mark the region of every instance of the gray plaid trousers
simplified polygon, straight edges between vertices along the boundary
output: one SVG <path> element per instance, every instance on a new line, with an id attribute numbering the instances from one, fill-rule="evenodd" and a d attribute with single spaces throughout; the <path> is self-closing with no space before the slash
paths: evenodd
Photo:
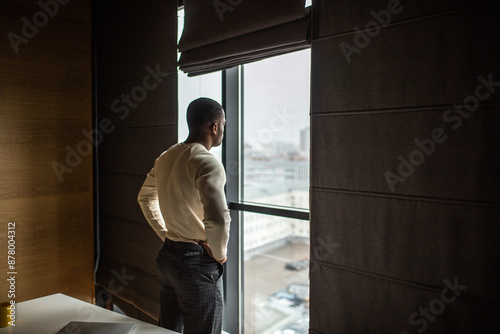
<path id="1" fill-rule="evenodd" d="M 220 334 L 222 330 L 223 296 L 223 287 L 222 280 L 223 266 L 210 257 L 203 247 L 192 243 L 176 242 L 166 239 L 156 259 L 161 286 L 159 326 L 186 334 Z"/>

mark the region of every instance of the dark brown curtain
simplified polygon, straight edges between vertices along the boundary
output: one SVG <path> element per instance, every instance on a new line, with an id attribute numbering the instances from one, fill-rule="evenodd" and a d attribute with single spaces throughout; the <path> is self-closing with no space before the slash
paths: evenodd
<path id="1" fill-rule="evenodd" d="M 238 65 L 310 47 L 310 17 L 306 9 L 304 0 L 276 0 L 271 2 L 262 0 L 245 1 L 241 0 L 214 1 L 198 0 L 186 0 L 184 4 L 185 12 L 184 30 L 179 45 L 181 56 L 179 61 L 180 69 L 190 76 L 199 75 L 229 68 Z"/>
<path id="2" fill-rule="evenodd" d="M 96 300 L 106 299 L 119 307 L 129 316 L 152 323 L 158 323 L 160 289 L 155 260 L 162 243 L 145 219 L 137 202 L 137 195 L 146 176 L 158 156 L 170 146 L 177 142 L 177 5 L 175 1 L 159 1 L 155 0 L 133 1 L 110 0 L 104 1 L 94 0 L 93 5 L 94 13 L 93 22 L 96 70 L 96 114 L 99 124 L 112 124 L 112 130 L 102 136 L 101 143 L 97 146 L 96 187 L 98 193 L 99 243 L 100 249 L 96 283 L 102 290 L 96 289 Z"/>

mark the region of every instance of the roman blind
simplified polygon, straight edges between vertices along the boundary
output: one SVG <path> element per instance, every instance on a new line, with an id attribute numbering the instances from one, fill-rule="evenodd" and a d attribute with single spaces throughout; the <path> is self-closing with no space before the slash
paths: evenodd
<path id="1" fill-rule="evenodd" d="M 305 0 L 275 0 L 271 1 L 259 0 L 184 0 L 185 15 L 184 30 L 178 45 L 181 56 L 179 60 L 180 69 L 190 76 L 199 75 L 229 68 L 238 65 L 310 47 L 310 16 L 305 5 Z"/>

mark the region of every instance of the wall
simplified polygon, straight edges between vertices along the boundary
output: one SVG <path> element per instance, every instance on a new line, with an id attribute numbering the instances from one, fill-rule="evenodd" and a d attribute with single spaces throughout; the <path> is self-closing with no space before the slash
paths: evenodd
<path id="1" fill-rule="evenodd" d="M 92 301 L 94 288 L 93 283 L 94 259 L 93 254 L 92 171 L 91 145 L 80 131 L 90 129 L 92 117 L 91 92 L 91 56 L 90 1 L 76 1 L 63 5 L 56 3 L 48 9 L 50 16 L 34 1 L 19 1 L 0 2 L 0 5 L 0 108 L 0 261 L 2 301 L 6 301 L 8 288 L 6 279 L 7 267 L 7 222 L 15 222 L 16 260 L 15 302 L 60 292 L 87 301 Z M 68 156 L 67 148 L 78 151 L 78 146 L 85 157 Z M 57 163 L 57 174 L 51 165 Z M 34 16 L 37 26 L 32 25 Z"/>
<path id="2" fill-rule="evenodd" d="M 100 262 L 96 283 L 107 290 L 104 295 L 112 295 L 112 301 L 129 315 L 151 322 L 159 315 L 159 296 L 160 290 L 155 261 L 161 242 L 145 219 L 137 202 L 137 195 L 141 186 L 158 155 L 177 141 L 177 53 L 176 49 L 177 29 L 177 6 L 175 1 L 156 1 L 134 2 L 111 1 L 103 2 L 95 1 L 96 17 L 95 21 L 97 74 L 98 78 L 97 96 L 98 106 L 97 114 L 105 133 L 98 150 L 98 162 L 100 245 Z"/>
<path id="3" fill-rule="evenodd" d="M 312 51 L 312 80 L 311 253 L 311 333 L 413 333 L 427 331 L 431 333 L 491 333 L 500 331 L 499 251 L 500 231 L 497 226 L 500 214 L 498 147 L 500 143 L 498 106 L 500 101 L 499 5 L 494 1 L 401 1 L 339 1 L 315 0 L 314 5 L 314 33 Z M 469 110 L 454 111 L 452 106 L 463 102 Z M 363 35 L 355 27 L 365 28 L 367 23 L 373 27 Z M 487 87 L 481 82 L 490 77 L 496 83 Z M 450 284 L 460 285 L 455 290 L 445 289 Z M 383 26 L 376 21 L 371 11 L 375 12 Z"/>

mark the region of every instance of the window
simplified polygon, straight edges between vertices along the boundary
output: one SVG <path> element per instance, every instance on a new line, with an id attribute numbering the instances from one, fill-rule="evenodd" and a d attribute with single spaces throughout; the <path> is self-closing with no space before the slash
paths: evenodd
<path id="1" fill-rule="evenodd" d="M 231 234 L 229 248 L 231 252 L 226 268 L 226 328 L 229 332 L 282 334 L 287 333 L 307 333 L 309 320 L 308 296 L 309 292 L 308 270 L 309 264 L 309 126 L 310 49 L 271 58 L 224 71 L 223 80 L 223 97 L 227 118 L 225 142 L 223 155 L 228 177 L 226 192 L 232 217 Z"/>
<path id="2" fill-rule="evenodd" d="M 241 194 L 242 202 L 258 206 L 276 206 L 284 210 L 309 209 L 309 78 L 310 50 L 305 50 L 256 62 L 243 66 L 242 93 L 242 127 L 243 137 L 242 172 L 243 184 Z M 309 221 L 284 217 L 277 213 L 273 215 L 245 212 L 241 216 L 243 240 L 243 327 L 245 334 L 262 333 L 279 334 L 284 333 L 307 334 L 309 321 L 308 299 L 309 295 L 308 267 L 309 261 Z"/>
<path id="3" fill-rule="evenodd" d="M 184 141 L 188 134 L 185 116 L 188 103 L 197 97 L 206 96 L 223 102 L 227 121 L 222 151 L 211 150 L 225 163 L 227 175 L 226 193 L 232 217 L 229 245 L 230 255 L 225 266 L 225 312 L 224 329 L 231 333 L 304 334 L 308 332 L 309 316 L 309 282 L 308 278 L 309 258 L 309 168 L 310 50 L 304 50 L 248 64 L 217 73 L 190 77 L 179 71 L 179 141 Z M 182 31 L 183 12 L 179 11 L 179 35 Z"/>
<path id="4" fill-rule="evenodd" d="M 243 214 L 244 238 L 244 321 L 243 326 L 245 334 L 261 333 L 280 334 L 290 333 L 299 334 L 307 334 L 309 325 L 309 287 L 308 270 L 309 244 L 308 221 L 246 212 Z"/>
<path id="5" fill-rule="evenodd" d="M 244 171 L 243 200 L 253 202 L 308 209 L 309 169 L 309 74 L 310 50 L 305 50 L 256 62 L 244 66 L 243 93 L 243 135 L 244 152 L 243 159 Z"/>

